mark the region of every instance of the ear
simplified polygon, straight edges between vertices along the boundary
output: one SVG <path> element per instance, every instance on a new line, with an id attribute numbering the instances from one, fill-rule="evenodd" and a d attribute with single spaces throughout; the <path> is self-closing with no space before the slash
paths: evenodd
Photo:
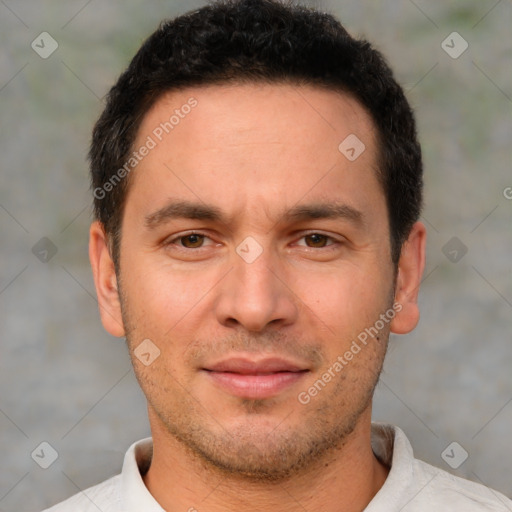
<path id="1" fill-rule="evenodd" d="M 122 319 L 121 307 L 114 264 L 109 250 L 107 237 L 102 224 L 98 221 L 94 221 L 90 227 L 89 246 L 89 257 L 91 263 L 102 323 L 107 332 L 116 337 L 121 337 L 125 335 L 125 331 Z"/>
<path id="2" fill-rule="evenodd" d="M 419 320 L 419 310 L 417 301 L 421 280 L 425 265 L 426 230 L 424 224 L 420 222 L 416 222 L 413 226 L 407 239 L 403 244 L 399 261 L 395 295 L 395 303 L 401 304 L 401 309 L 397 307 L 397 313 L 390 324 L 391 332 L 398 334 L 405 334 L 413 330 L 416 326 Z"/>

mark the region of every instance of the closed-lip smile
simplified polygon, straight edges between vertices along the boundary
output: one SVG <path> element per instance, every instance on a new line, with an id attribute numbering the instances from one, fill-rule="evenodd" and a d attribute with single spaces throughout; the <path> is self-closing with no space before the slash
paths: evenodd
<path id="1" fill-rule="evenodd" d="M 215 385 L 232 395 L 247 399 L 261 399 L 273 397 L 299 381 L 310 371 L 307 366 L 284 358 L 276 357 L 253 358 L 237 356 L 225 358 L 219 361 L 207 365 L 202 369 Z"/>

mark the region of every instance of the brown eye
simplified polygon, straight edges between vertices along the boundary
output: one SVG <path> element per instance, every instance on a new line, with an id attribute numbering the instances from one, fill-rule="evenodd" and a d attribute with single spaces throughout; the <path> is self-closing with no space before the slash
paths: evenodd
<path id="1" fill-rule="evenodd" d="M 183 246 L 187 248 L 200 248 L 204 240 L 204 235 L 198 234 L 190 234 L 179 238 L 180 241 Z"/>
<path id="2" fill-rule="evenodd" d="M 307 235 L 304 237 L 307 241 L 308 239 L 313 243 L 311 244 L 306 244 L 310 247 L 318 248 L 325 247 L 327 242 L 327 241 L 330 237 L 321 234 L 315 233 L 316 234 Z"/>

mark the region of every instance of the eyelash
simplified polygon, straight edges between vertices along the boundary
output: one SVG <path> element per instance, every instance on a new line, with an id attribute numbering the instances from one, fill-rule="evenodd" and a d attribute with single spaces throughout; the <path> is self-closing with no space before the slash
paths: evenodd
<path id="1" fill-rule="evenodd" d="M 205 238 L 212 239 L 210 237 L 202 233 L 196 231 L 193 231 L 177 236 L 164 242 L 164 246 L 168 246 L 173 245 L 179 250 L 183 250 L 188 252 L 193 251 L 198 251 L 207 248 L 203 246 L 195 248 L 189 248 L 175 244 L 175 242 L 193 235 L 197 235 Z M 300 246 L 310 250 L 314 249 L 321 250 L 319 249 L 328 250 L 334 248 L 334 246 L 341 244 L 342 242 L 329 235 L 319 232 L 315 231 L 311 231 L 303 235 L 299 240 L 307 237 L 313 235 L 319 235 L 326 238 L 327 240 L 333 242 L 323 247 L 318 247 Z"/>

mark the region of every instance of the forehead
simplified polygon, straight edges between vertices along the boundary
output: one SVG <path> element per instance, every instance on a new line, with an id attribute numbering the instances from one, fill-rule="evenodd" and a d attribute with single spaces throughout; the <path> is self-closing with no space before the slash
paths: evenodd
<path id="1" fill-rule="evenodd" d="M 270 141 L 277 132 L 282 140 L 286 134 L 298 137 L 297 142 L 305 143 L 304 134 L 313 145 L 324 139 L 326 135 L 335 142 L 342 137 L 351 133 L 359 133 L 371 146 L 374 136 L 374 124 L 370 116 L 358 101 L 349 94 L 321 87 L 284 84 L 251 83 L 247 84 L 229 84 L 194 87 L 164 93 L 153 105 L 144 116 L 137 135 L 137 141 L 151 132 L 158 139 L 167 135 L 175 136 L 184 131 L 208 130 L 211 140 L 220 137 L 226 145 L 235 140 L 238 144 L 244 138 L 248 143 Z"/>
<path id="2" fill-rule="evenodd" d="M 258 203 L 259 208 L 272 208 L 272 202 L 287 205 L 296 204 L 300 197 L 307 195 L 316 200 L 360 189 L 359 203 L 376 199 L 372 196 L 378 189 L 375 127 L 369 115 L 355 99 L 343 93 L 312 86 L 295 86 L 287 84 L 231 84 L 189 88 L 164 94 L 145 115 L 139 128 L 134 148 L 142 147 L 151 141 L 152 149 L 146 154 L 130 177 L 130 196 L 134 187 L 149 196 L 152 189 L 154 200 L 158 196 L 187 196 L 210 203 L 215 202 L 240 209 Z"/>

